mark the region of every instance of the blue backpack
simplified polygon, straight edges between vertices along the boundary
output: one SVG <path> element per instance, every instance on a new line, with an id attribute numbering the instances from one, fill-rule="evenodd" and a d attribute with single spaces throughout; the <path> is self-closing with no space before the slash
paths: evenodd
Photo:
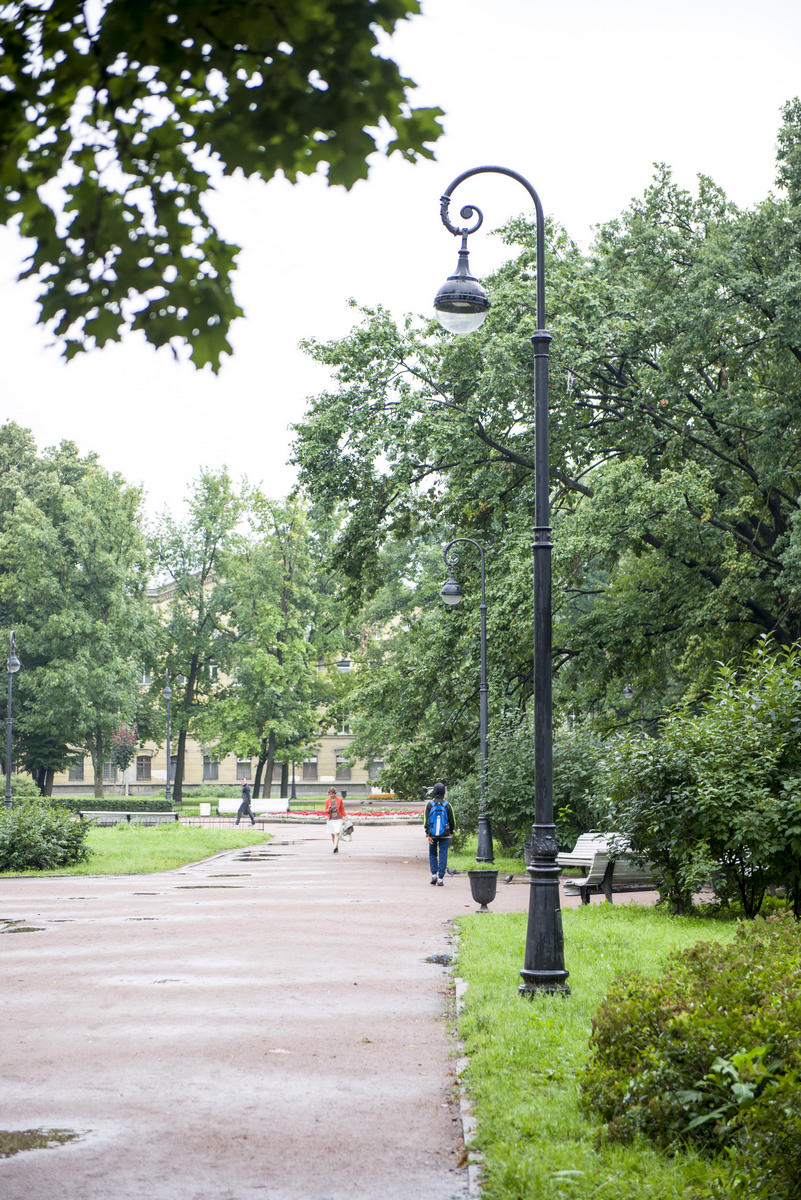
<path id="1" fill-rule="evenodd" d="M 448 830 L 448 816 L 444 800 L 437 800 L 432 802 L 429 811 L 428 828 L 431 836 L 438 837 L 445 835 Z"/>

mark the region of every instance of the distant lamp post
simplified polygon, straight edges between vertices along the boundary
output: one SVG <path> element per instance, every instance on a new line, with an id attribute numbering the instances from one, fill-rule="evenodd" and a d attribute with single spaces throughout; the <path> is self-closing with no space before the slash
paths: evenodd
<path id="1" fill-rule="evenodd" d="M 558 847 L 553 816 L 553 757 L 551 559 L 549 448 L 548 421 L 549 414 L 548 367 L 550 335 L 545 328 L 544 262 L 545 258 L 544 215 L 540 198 L 530 183 L 519 173 L 499 166 L 480 166 L 457 175 L 440 199 L 440 217 L 447 230 L 462 239 L 457 268 L 439 291 L 434 301 L 438 319 L 444 328 L 457 333 L 469 333 L 482 325 L 491 302 L 468 266 L 467 238 L 483 224 L 483 212 L 471 204 L 461 208 L 461 218 L 474 224 L 459 228 L 450 223 L 449 209 L 453 191 L 466 180 L 480 174 L 496 174 L 512 178 L 524 187 L 534 206 L 536 221 L 536 329 L 531 337 L 534 352 L 535 451 L 534 606 L 534 730 L 535 820 L 531 833 L 532 859 L 529 869 L 530 891 L 525 956 L 520 993 L 528 997 L 539 991 L 568 993 L 559 890 L 560 869 L 556 858 Z"/>
<path id="2" fill-rule="evenodd" d="M 292 773 L 290 795 L 290 800 L 296 800 L 296 778 L 295 771 L 296 765 L 293 757 L 292 764 Z"/>
<path id="3" fill-rule="evenodd" d="M 486 807 L 488 714 L 486 606 L 485 589 L 485 559 L 483 547 L 472 539 L 463 537 L 452 540 L 443 550 L 443 558 L 450 571 L 450 579 L 443 584 L 440 595 L 445 603 L 453 607 L 457 606 L 463 598 L 463 592 L 455 578 L 454 569 L 459 561 L 459 555 L 450 553 L 453 546 L 459 543 L 469 543 L 479 551 L 481 568 L 480 643 L 481 672 L 480 681 L 480 750 L 481 758 L 480 781 L 480 798 L 478 824 L 477 862 L 494 862 L 494 856 L 490 817 Z"/>
<path id="4" fill-rule="evenodd" d="M 163 690 L 162 694 L 166 701 L 166 771 L 165 798 L 169 805 L 171 801 L 171 699 L 173 695 L 169 680 L 169 668 L 166 671 L 166 685 Z"/>
<path id="5" fill-rule="evenodd" d="M 622 688 L 622 694 L 626 702 L 631 702 L 636 696 L 635 690 L 629 682 Z M 645 739 L 644 724 L 644 697 L 640 697 L 640 714 L 641 738 Z"/>
<path id="6" fill-rule="evenodd" d="M 12 806 L 11 781 L 12 741 L 13 707 L 13 677 L 20 669 L 21 665 L 16 653 L 15 633 L 11 631 L 9 639 L 9 650 L 7 663 L 8 685 L 7 732 L 5 794 L 5 807 L 9 810 Z"/>

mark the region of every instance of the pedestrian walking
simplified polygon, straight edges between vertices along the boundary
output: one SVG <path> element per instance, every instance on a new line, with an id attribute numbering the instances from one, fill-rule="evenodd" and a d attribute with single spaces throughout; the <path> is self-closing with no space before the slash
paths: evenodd
<path id="1" fill-rule="evenodd" d="M 255 820 L 251 805 L 251 791 L 247 782 L 244 778 L 242 781 L 242 800 L 238 810 L 235 825 L 239 825 L 241 817 L 246 815 L 250 817 L 252 826 L 255 826 Z"/>
<path id="2" fill-rule="evenodd" d="M 338 853 L 343 821 L 346 815 L 343 800 L 337 793 L 335 787 L 330 787 L 325 806 L 325 813 L 327 821 L 327 827 L 332 839 L 334 854 Z"/>
<path id="3" fill-rule="evenodd" d="M 424 816 L 424 826 L 429 845 L 429 862 L 431 874 L 431 885 L 444 886 L 450 840 L 455 830 L 455 820 L 451 804 L 445 799 L 446 789 L 444 784 L 436 783 L 432 790 L 432 794 L 426 805 Z"/>

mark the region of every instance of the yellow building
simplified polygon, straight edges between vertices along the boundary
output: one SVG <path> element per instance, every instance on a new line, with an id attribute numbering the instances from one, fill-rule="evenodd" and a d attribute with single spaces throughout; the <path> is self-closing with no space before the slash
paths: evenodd
<path id="1" fill-rule="evenodd" d="M 354 795 L 365 794 L 377 789 L 377 781 L 382 765 L 379 761 L 370 767 L 358 764 L 350 768 L 345 761 L 352 738 L 350 733 L 332 732 L 321 737 L 317 752 L 295 767 L 295 785 L 297 796 L 324 795 L 331 784 Z M 237 786 L 244 777 L 251 783 L 255 773 L 255 760 L 241 760 L 232 755 L 218 758 L 213 751 L 187 739 L 183 788 L 188 799 L 198 786 Z M 127 771 L 127 782 L 110 762 L 104 766 L 104 788 L 110 792 L 113 788 L 134 795 L 157 795 L 166 791 L 166 746 L 146 742 L 138 751 Z M 67 771 L 54 776 L 53 794 L 84 793 L 93 791 L 94 776 L 91 759 L 87 757 Z M 276 764 L 271 792 L 274 797 L 280 793 L 281 764 Z M 176 757 L 172 753 L 173 777 Z"/>

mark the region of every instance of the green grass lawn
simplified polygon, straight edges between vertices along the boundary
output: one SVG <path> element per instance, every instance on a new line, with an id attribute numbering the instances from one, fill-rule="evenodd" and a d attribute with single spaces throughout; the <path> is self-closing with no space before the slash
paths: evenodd
<path id="1" fill-rule="evenodd" d="M 151 826 L 121 824 L 107 828 L 93 828 L 88 834 L 87 843 L 92 853 L 87 861 L 64 868 L 27 874 L 64 875 L 136 874 L 168 870 L 201 860 L 222 851 L 270 841 L 270 834 L 232 827 L 212 828 L 185 826 L 177 823 Z"/>
<path id="2" fill-rule="evenodd" d="M 668 953 L 706 938 L 731 939 L 735 925 L 692 917 L 675 918 L 653 908 L 618 903 L 592 905 L 562 912 L 570 996 L 535 995 L 531 1000 L 517 995 L 524 958 L 527 915 L 477 914 L 457 919 L 459 938 L 456 973 L 468 984 L 457 1027 L 469 1061 L 463 1080 L 471 1096 L 478 1128 L 475 1144 L 486 1164 L 482 1200 L 530 1200 L 546 1196 L 553 1200 L 622 1200 L 690 1200 L 706 1194 L 714 1168 L 692 1153 L 667 1156 L 643 1144 L 627 1147 L 597 1143 L 598 1123 L 579 1107 L 579 1081 L 588 1056 L 592 1016 L 615 973 L 636 970 L 657 974 Z"/>

